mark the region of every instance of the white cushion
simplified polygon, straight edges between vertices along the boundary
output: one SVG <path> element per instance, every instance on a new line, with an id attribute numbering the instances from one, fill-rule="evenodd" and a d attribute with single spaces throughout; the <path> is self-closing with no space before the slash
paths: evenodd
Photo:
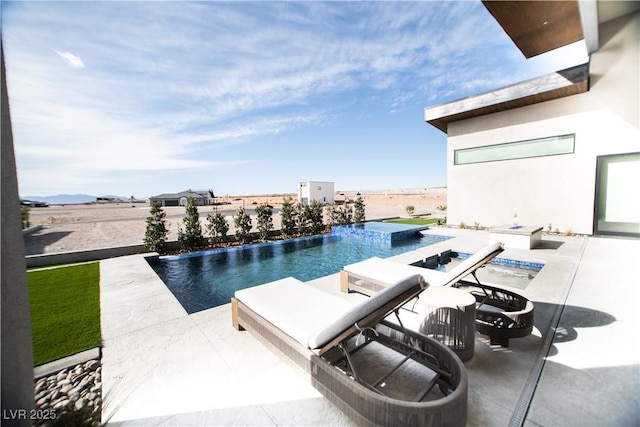
<path id="1" fill-rule="evenodd" d="M 234 296 L 252 310 L 304 346 L 307 347 L 310 337 L 330 323 L 348 311 L 355 304 L 308 285 L 294 278 L 290 277 L 262 285 L 237 291 Z"/>
<path id="2" fill-rule="evenodd" d="M 321 347 L 328 343 L 337 336 L 371 313 L 380 308 L 387 303 L 423 281 L 421 275 L 413 275 L 405 278 L 385 288 L 379 292 L 355 305 L 346 313 L 341 316 L 337 317 L 330 323 L 311 337 L 309 341 L 309 348 L 316 349 Z M 425 283 L 421 284 L 425 287 L 429 285 Z"/>
<path id="3" fill-rule="evenodd" d="M 356 304 L 308 285 L 291 277 L 235 292 L 235 297 L 252 310 L 301 344 L 311 349 L 320 348 L 366 316 L 422 281 L 420 275 L 413 275 L 389 286 L 372 297 L 367 298 Z"/>

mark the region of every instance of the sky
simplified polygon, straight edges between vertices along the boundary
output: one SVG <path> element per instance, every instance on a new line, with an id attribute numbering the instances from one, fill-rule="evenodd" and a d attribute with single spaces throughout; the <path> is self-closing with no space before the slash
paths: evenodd
<path id="1" fill-rule="evenodd" d="M 88 194 L 145 197 L 191 189 L 212 189 L 216 195 L 242 195 L 295 193 L 299 181 L 332 181 L 340 191 L 436 187 L 446 186 L 446 134 L 424 122 L 424 108 L 484 92 L 586 62 L 581 44 L 527 60 L 479 1 L 363 2 L 288 1 L 230 2 L 64 1 L 60 2 L 2 1 L 2 32 L 20 195 Z"/>

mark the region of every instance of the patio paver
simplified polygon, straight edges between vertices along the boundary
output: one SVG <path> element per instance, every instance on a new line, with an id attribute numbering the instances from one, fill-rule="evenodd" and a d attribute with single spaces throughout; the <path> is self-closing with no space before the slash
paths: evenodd
<path id="1" fill-rule="evenodd" d="M 466 364 L 470 382 L 468 425 L 506 425 L 513 421 L 518 405 L 526 402 L 528 411 L 523 419 L 526 425 L 640 424 L 640 355 L 637 349 L 638 301 L 637 278 L 634 268 L 640 260 L 640 241 L 631 239 L 569 238 L 545 238 L 540 247 L 531 251 L 507 249 L 500 257 L 542 262 L 546 265 L 526 289 L 515 291 L 532 300 L 536 307 L 534 333 L 528 337 L 511 340 L 508 348 L 490 346 L 486 338 L 476 334 L 475 357 Z M 101 317 L 103 332 L 103 392 L 106 400 L 103 416 L 117 425 L 354 425 L 311 386 L 302 372 L 280 360 L 249 334 L 232 329 L 229 304 L 188 315 L 141 256 L 130 256 L 101 261 Z M 403 262 L 447 247 L 472 252 L 489 243 L 488 233 L 479 231 L 456 233 L 456 239 L 397 256 Z M 340 293 L 338 273 L 308 283 L 346 298 L 362 298 Z M 542 372 L 529 407 L 528 386 Z M 553 323 L 560 318 L 559 328 Z"/>

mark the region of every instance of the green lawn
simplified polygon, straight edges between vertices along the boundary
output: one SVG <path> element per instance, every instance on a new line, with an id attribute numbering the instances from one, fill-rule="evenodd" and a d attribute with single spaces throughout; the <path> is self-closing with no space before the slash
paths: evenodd
<path id="1" fill-rule="evenodd" d="M 36 366 L 101 345 L 100 319 L 99 281 L 100 277 L 99 262 L 88 263 L 43 269 L 28 270 L 28 280 L 31 310 L 34 365 Z"/>
<path id="2" fill-rule="evenodd" d="M 421 218 L 398 218 L 396 219 L 385 220 L 384 222 L 398 223 L 402 224 L 421 225 L 427 225 L 436 223 L 443 218 L 427 218 L 429 219 Z"/>

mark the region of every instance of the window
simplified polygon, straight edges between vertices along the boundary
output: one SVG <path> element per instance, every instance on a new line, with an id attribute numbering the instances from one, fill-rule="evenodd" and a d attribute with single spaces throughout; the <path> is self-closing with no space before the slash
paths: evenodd
<path id="1" fill-rule="evenodd" d="M 631 153 L 616 155 L 602 156 L 597 158 L 596 173 L 596 194 L 594 228 L 596 234 L 640 236 L 640 182 L 640 153 Z"/>
<path id="2" fill-rule="evenodd" d="M 575 134 L 570 134 L 515 142 L 463 149 L 454 150 L 454 164 L 458 165 L 509 160 L 566 154 L 570 154 L 574 152 L 575 138 Z"/>

